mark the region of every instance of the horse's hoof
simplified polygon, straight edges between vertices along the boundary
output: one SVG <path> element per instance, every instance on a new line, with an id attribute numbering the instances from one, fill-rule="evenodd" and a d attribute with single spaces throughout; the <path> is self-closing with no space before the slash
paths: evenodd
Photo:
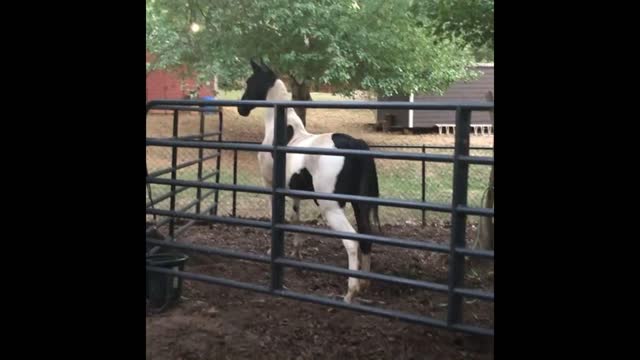
<path id="1" fill-rule="evenodd" d="M 355 296 L 359 291 L 360 290 L 350 289 L 349 290 L 345 296 L 343 297 L 344 302 L 351 304 L 352 303 Z"/>

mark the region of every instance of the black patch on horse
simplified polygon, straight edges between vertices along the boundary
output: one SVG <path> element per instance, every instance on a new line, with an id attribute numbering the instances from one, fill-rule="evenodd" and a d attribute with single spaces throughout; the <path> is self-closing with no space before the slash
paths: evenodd
<path id="1" fill-rule="evenodd" d="M 295 190 L 310 191 L 314 191 L 313 180 L 312 176 L 306 168 L 303 168 L 300 172 L 292 175 L 289 182 L 289 188 Z M 318 204 L 317 199 L 313 199 L 317 206 Z"/>
<path id="2" fill-rule="evenodd" d="M 263 64 L 259 64 L 252 60 L 251 61 L 251 65 L 254 73 L 247 79 L 247 85 L 244 93 L 241 99 L 244 100 L 265 100 L 269 89 L 271 88 L 277 79 L 277 75 L 269 68 Z M 249 115 L 252 110 L 255 106 L 249 105 L 240 105 L 236 108 L 240 115 L 245 117 Z"/>
<path id="3" fill-rule="evenodd" d="M 286 132 L 287 139 L 286 143 L 289 144 L 294 135 L 294 130 L 292 126 L 290 125 L 288 125 L 287 128 L 287 134 Z"/>
<path id="4" fill-rule="evenodd" d="M 362 173 L 362 157 L 358 157 L 353 155 L 345 155 L 345 159 L 343 167 L 338 176 L 334 191 L 335 193 L 344 194 L 358 195 L 359 180 L 361 176 L 368 176 Z M 356 139 L 348 135 L 339 133 L 333 133 L 332 139 L 337 149 L 352 149 L 367 150 L 368 146 L 362 140 Z M 344 208 L 346 204 L 346 201 L 339 201 L 340 206 Z"/>
<path id="5" fill-rule="evenodd" d="M 294 130 L 292 126 L 288 124 L 287 128 L 287 132 L 286 136 L 287 136 L 286 144 L 289 144 L 294 135 Z M 276 143 L 275 138 L 274 137 L 273 144 L 275 147 Z M 273 160 L 273 153 L 270 153 L 270 154 Z"/>
<path id="6" fill-rule="evenodd" d="M 345 155 L 344 165 L 337 178 L 334 192 L 338 194 L 345 194 L 372 197 L 379 197 L 377 172 L 374 159 L 372 157 L 359 155 Z M 373 233 L 371 225 L 370 216 L 373 215 L 377 219 L 377 205 L 368 203 L 351 201 L 358 228 L 358 233 L 369 234 Z M 331 136 L 333 141 L 337 149 L 369 150 L 369 147 L 363 140 L 357 139 L 345 134 L 336 133 Z M 371 243 L 367 241 L 359 241 L 360 247 L 364 254 L 369 254 L 371 250 Z M 339 201 L 340 206 L 344 208 L 346 201 Z"/>

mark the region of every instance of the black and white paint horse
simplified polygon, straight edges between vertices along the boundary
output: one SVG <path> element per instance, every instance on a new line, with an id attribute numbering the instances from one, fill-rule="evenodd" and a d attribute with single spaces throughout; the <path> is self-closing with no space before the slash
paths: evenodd
<path id="1" fill-rule="evenodd" d="M 289 189 L 375 197 L 379 196 L 377 172 L 373 157 L 346 155 L 342 156 L 319 155 L 286 153 L 286 184 Z M 288 146 L 295 147 L 306 147 L 369 150 L 368 145 L 362 140 L 341 133 L 312 134 L 307 132 L 300 118 L 292 108 L 288 108 L 286 113 Z M 276 74 L 263 63 L 259 64 L 252 60 L 253 74 L 248 78 L 242 100 L 267 100 L 274 101 L 291 99 L 284 83 Z M 336 231 L 356 232 L 345 215 L 344 207 L 346 203 L 342 201 L 314 200 L 319 207 L 328 225 Z M 372 242 L 342 239 L 347 252 L 349 269 L 354 270 L 370 271 Z M 359 233 L 373 234 L 372 221 L 379 227 L 378 212 L 377 205 L 360 202 L 352 202 Z M 272 187 L 272 171 L 273 161 L 271 152 L 260 152 L 258 156 L 260 170 L 266 186 Z M 275 114 L 273 108 L 266 108 L 265 133 L 262 144 L 273 144 Z M 355 295 L 368 286 L 368 281 L 350 277 L 348 281 L 348 291 L 343 300 L 350 303 Z M 293 213 L 293 223 L 300 221 L 300 199 L 294 199 Z M 295 234 L 293 255 L 298 256 L 301 243 L 301 235 Z M 238 106 L 238 114 L 247 117 L 252 110 L 253 106 Z"/>

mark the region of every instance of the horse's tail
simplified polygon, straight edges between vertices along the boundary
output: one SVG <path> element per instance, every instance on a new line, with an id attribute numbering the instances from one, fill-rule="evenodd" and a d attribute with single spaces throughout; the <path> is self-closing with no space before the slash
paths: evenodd
<path id="1" fill-rule="evenodd" d="M 369 156 L 358 156 L 357 160 L 360 166 L 360 170 L 356 194 L 360 196 L 375 197 L 379 197 L 379 190 L 377 170 L 374 158 Z M 375 234 L 372 224 L 378 227 L 378 232 L 382 232 L 378 214 L 378 205 L 365 202 L 357 202 L 353 201 L 352 204 L 357 225 L 358 232 L 364 234 Z M 360 241 L 360 247 L 364 254 L 370 254 L 372 244 L 368 241 Z M 363 141 L 359 141 L 358 149 L 363 150 L 369 150 L 368 145 Z"/>
<path id="2" fill-rule="evenodd" d="M 370 156 L 360 155 L 346 155 L 343 167 L 337 179 L 335 191 L 338 193 L 371 197 L 379 197 L 378 178 L 376 166 L 374 158 Z M 381 233 L 381 228 L 378 215 L 378 205 L 366 202 L 351 201 L 354 213 L 356 219 L 358 232 L 362 234 L 375 234 L 372 225 L 372 220 Z M 332 139 L 337 149 L 369 150 L 369 147 L 365 141 L 340 133 L 333 133 Z M 364 254 L 369 254 L 371 249 L 371 242 L 360 240 L 360 247 Z M 340 206 L 344 206 L 345 202 L 340 202 Z"/>

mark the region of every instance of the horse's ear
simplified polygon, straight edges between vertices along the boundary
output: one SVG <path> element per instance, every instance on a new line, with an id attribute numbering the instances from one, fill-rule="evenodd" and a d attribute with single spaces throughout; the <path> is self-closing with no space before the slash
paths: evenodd
<path id="1" fill-rule="evenodd" d="M 261 57 L 260 59 L 262 70 L 270 74 L 275 76 L 275 72 L 268 66 L 266 65 Z"/>
<path id="2" fill-rule="evenodd" d="M 250 63 L 255 74 L 256 73 L 261 72 L 262 70 L 261 66 L 252 59 L 251 58 Z"/>

